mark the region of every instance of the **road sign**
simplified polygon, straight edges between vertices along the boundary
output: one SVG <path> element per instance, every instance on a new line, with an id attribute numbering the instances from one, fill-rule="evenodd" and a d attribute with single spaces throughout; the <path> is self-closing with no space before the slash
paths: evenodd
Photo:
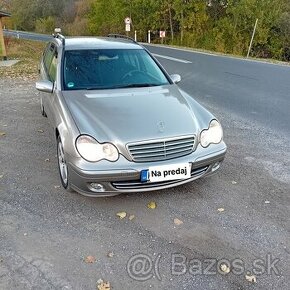
<path id="1" fill-rule="evenodd" d="M 165 38 L 166 32 L 164 31 L 160 31 L 160 38 Z"/>
<path id="2" fill-rule="evenodd" d="M 126 17 L 124 21 L 125 21 L 125 24 L 131 24 L 131 18 L 130 17 Z"/>
<path id="3" fill-rule="evenodd" d="M 125 30 L 126 32 L 130 32 L 131 28 L 130 30 L 130 24 L 126 24 L 125 26 Z"/>

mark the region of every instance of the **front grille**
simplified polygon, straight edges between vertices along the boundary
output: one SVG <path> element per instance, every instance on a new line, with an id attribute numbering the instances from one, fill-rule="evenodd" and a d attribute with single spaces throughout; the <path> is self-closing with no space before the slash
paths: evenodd
<path id="1" fill-rule="evenodd" d="M 176 158 L 187 155 L 193 152 L 195 140 L 195 136 L 188 136 L 186 137 L 174 138 L 162 140 L 150 141 L 144 142 L 132 143 L 127 146 L 129 152 L 132 157 L 133 161 L 138 162 L 150 162 L 166 160 Z"/>
<path id="2" fill-rule="evenodd" d="M 117 189 L 122 190 L 134 190 L 138 189 L 143 190 L 141 189 L 151 188 L 151 189 L 162 186 L 167 186 L 175 184 L 180 182 L 184 180 L 180 180 L 165 181 L 157 182 L 150 182 L 146 183 L 142 182 L 139 180 L 131 180 L 127 181 L 123 181 L 115 182 L 110 183 Z M 208 168 L 208 166 L 203 166 L 205 167 L 196 168 L 191 170 L 191 178 L 196 177 L 194 178 L 198 178 L 202 176 L 207 172 Z"/>

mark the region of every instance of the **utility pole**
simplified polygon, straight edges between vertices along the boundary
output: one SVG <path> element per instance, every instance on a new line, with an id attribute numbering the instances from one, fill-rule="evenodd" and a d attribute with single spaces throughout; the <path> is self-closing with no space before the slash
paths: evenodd
<path id="1" fill-rule="evenodd" d="M 247 59 L 249 56 L 251 51 L 254 38 L 258 22 L 258 19 L 256 19 L 255 25 L 253 31 L 252 36 L 249 47 L 247 55 Z"/>

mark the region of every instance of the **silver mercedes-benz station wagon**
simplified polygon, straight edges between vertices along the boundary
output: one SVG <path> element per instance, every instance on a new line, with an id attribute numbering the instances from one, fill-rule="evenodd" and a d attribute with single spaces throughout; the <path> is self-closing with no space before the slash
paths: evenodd
<path id="1" fill-rule="evenodd" d="M 58 32 L 44 50 L 40 66 L 40 79 L 35 86 L 41 93 L 41 113 L 50 120 L 57 143 L 58 167 L 63 188 L 71 189 L 88 196 L 105 196 L 123 193 L 158 190 L 183 184 L 208 175 L 216 171 L 220 166 L 226 152 L 222 128 L 218 120 L 208 111 L 176 85 L 181 79 L 179 75 L 169 75 L 148 50 L 133 40 L 120 35 L 112 35 L 102 38 L 77 37 L 66 38 Z"/>

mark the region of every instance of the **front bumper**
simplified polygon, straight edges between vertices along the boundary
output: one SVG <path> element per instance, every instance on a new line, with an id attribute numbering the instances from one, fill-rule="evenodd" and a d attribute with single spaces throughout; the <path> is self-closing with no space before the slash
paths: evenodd
<path id="1" fill-rule="evenodd" d="M 69 161 L 68 171 L 71 188 L 80 193 L 86 196 L 97 197 L 117 195 L 121 193 L 141 192 L 165 189 L 187 183 L 199 178 L 207 176 L 215 172 L 220 166 L 226 154 L 226 146 L 223 142 L 216 150 L 204 151 L 205 155 L 198 154 L 198 152 L 193 152 L 192 154 L 179 158 L 155 163 L 154 165 L 165 165 L 190 162 L 192 164 L 191 173 L 191 177 L 187 179 L 170 181 L 156 182 L 141 183 L 140 178 L 141 171 L 153 165 L 152 163 L 138 163 L 130 162 L 126 160 L 122 160 L 112 164 L 112 167 L 120 166 L 125 169 L 114 168 L 102 170 L 85 170 L 76 165 L 76 162 Z M 92 184 L 97 184 L 101 185 L 101 190 L 97 190 L 92 187 Z"/>

